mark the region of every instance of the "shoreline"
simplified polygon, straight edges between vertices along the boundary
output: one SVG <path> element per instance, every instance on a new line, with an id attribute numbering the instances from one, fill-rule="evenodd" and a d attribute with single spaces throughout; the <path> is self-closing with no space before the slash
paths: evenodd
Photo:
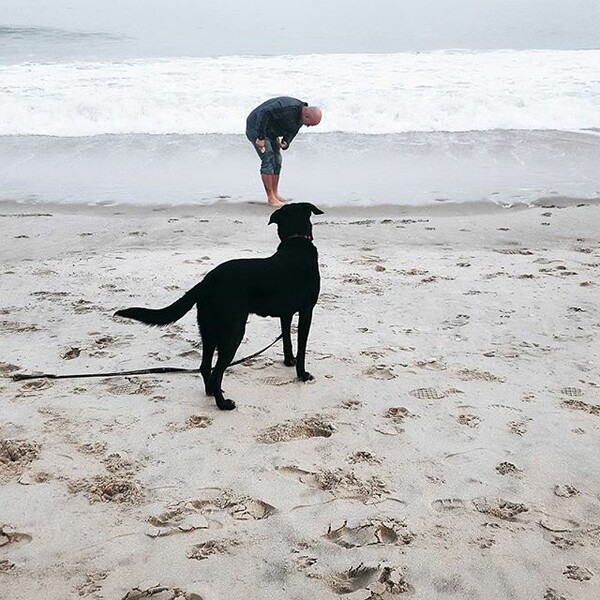
<path id="1" fill-rule="evenodd" d="M 558 195 L 540 197 L 530 202 L 498 203 L 491 200 L 463 201 L 441 200 L 422 205 L 404 204 L 342 205 L 330 206 L 314 201 L 329 213 L 344 217 L 359 216 L 392 216 L 413 215 L 421 213 L 443 216 L 461 216 L 467 214 L 484 214 L 501 213 L 539 208 L 563 208 L 586 205 L 593 206 L 600 205 L 600 197 L 574 197 Z M 265 200 L 247 201 L 231 201 L 227 198 L 217 197 L 210 204 L 195 203 L 175 204 L 169 203 L 148 205 L 125 202 L 104 203 L 66 202 L 62 203 L 42 201 L 20 200 L 0 200 L 0 217 L 22 214 L 25 209 L 34 215 L 39 214 L 49 215 L 53 211 L 63 214 L 83 214 L 96 211 L 100 214 L 110 212 L 114 215 L 172 212 L 179 214 L 188 214 L 191 210 L 204 211 L 216 211 L 223 214 L 251 214 L 264 208 L 271 210 Z M 301 202 L 305 200 L 290 198 L 287 203 Z"/>

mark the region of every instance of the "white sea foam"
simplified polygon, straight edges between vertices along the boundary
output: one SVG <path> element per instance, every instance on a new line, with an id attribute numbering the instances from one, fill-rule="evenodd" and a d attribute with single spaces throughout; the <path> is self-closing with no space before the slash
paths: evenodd
<path id="1" fill-rule="evenodd" d="M 380 134 L 419 131 L 481 131 L 497 129 L 566 130 L 600 127 L 600 50 L 575 51 L 531 50 L 486 52 L 446 51 L 423 53 L 197 58 L 49 64 L 0 65 L 0 135 L 88 136 L 110 133 L 171 133 L 186 134 L 209 133 L 243 133 L 245 118 L 250 109 L 267 97 L 284 94 L 306 99 L 324 108 L 324 119 L 318 131 Z"/>

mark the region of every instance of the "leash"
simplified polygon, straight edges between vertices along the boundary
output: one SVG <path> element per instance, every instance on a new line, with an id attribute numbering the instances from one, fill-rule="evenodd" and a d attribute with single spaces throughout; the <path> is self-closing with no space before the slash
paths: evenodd
<path id="1" fill-rule="evenodd" d="M 12 376 L 12 381 L 18 381 L 38 379 L 71 379 L 86 378 L 109 377 L 115 377 L 146 374 L 175 373 L 200 373 L 199 369 L 182 368 L 174 367 L 158 367 L 153 368 L 125 371 L 101 373 L 88 373 L 82 374 L 60 375 L 46 373 L 38 374 L 24 374 L 17 373 Z M 276 339 L 267 346 L 260 350 L 252 354 L 231 363 L 229 366 L 237 365 L 247 361 L 263 353 L 282 338 L 282 333 Z"/>

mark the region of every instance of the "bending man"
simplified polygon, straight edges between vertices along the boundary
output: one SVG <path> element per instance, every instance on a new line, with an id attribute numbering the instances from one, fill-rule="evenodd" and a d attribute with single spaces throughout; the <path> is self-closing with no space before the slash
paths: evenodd
<path id="1" fill-rule="evenodd" d="M 308 106 L 306 102 L 293 98 L 284 96 L 270 99 L 255 108 L 247 117 L 246 128 L 246 136 L 255 148 L 261 160 L 260 172 L 269 205 L 277 207 L 281 207 L 286 200 L 278 194 L 278 185 L 282 162 L 281 150 L 286 150 L 298 132 L 302 125 L 309 126 L 317 125 L 321 120 L 321 110 L 317 107 Z"/>

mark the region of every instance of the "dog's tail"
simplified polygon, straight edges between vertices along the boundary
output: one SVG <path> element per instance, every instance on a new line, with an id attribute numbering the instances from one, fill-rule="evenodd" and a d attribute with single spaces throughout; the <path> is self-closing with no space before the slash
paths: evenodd
<path id="1" fill-rule="evenodd" d="M 114 315 L 137 320 L 150 325 L 164 325 L 172 323 L 183 317 L 201 298 L 202 286 L 202 281 L 179 299 L 170 305 L 161 309 L 151 309 L 139 307 L 134 307 L 116 311 Z"/>

